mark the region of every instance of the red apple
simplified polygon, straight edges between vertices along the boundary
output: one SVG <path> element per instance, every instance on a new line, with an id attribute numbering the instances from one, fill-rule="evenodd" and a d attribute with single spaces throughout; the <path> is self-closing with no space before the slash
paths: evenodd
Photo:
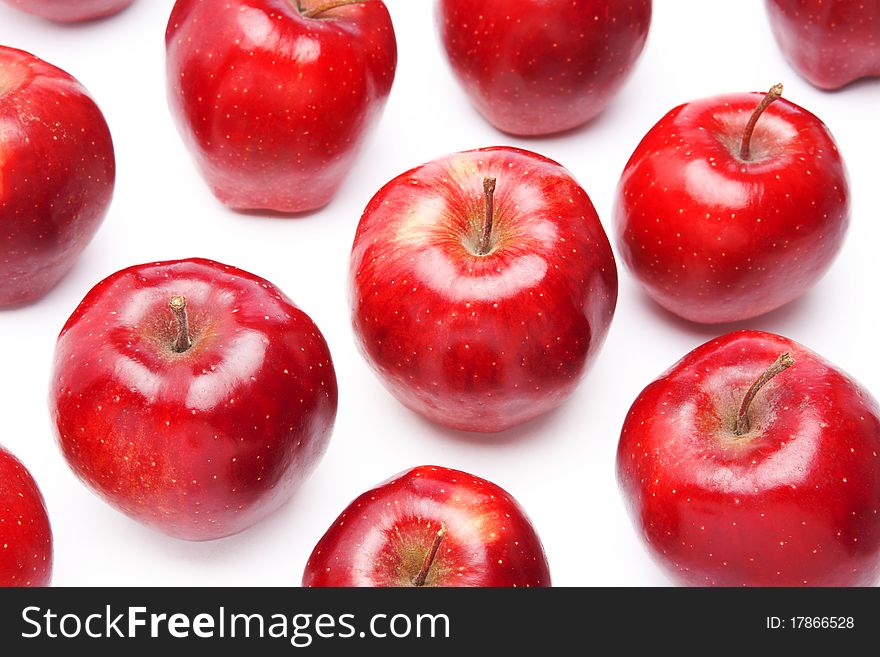
<path id="1" fill-rule="evenodd" d="M 101 112 L 84 88 L 70 75 L 26 52 L 0 46 L 0 308 L 32 302 L 45 295 L 67 272 L 98 230 L 110 204 L 115 180 L 115 157 L 110 132 Z"/>
<path id="2" fill-rule="evenodd" d="M 51 20 L 59 22 L 77 22 L 106 17 L 117 13 L 131 5 L 134 0 L 4 0 L 8 3 L 26 12 Z"/>
<path id="3" fill-rule="evenodd" d="M 409 408 L 440 424 L 469 431 L 496 432 L 529 420 L 558 406 L 575 388 L 589 362 L 603 343 L 617 302 L 617 273 L 612 251 L 589 197 L 564 167 L 544 157 L 519 149 L 499 147 L 456 154 L 422 165 L 394 179 L 376 194 L 365 210 L 354 241 L 350 270 L 354 328 L 361 350 L 392 393 Z"/>
<path id="4" fill-rule="evenodd" d="M 746 93 L 720 96 L 687 103 L 672 110 L 649 131 L 630 158 L 618 186 L 614 211 L 619 250 L 624 261 L 652 299 L 668 310 L 690 321 L 709 323 L 740 321 L 769 312 L 799 297 L 822 277 L 840 250 L 849 221 L 849 194 L 846 170 L 835 141 L 824 124 L 810 112 L 780 98 L 782 87 L 776 84 L 769 94 Z"/>
<path id="5" fill-rule="evenodd" d="M 840 88 L 861 77 L 880 76 L 880 2 L 873 0 L 854 1 L 850 0 L 765 0 L 773 33 L 785 57 L 797 72 L 815 86 L 828 90 Z"/>
<path id="6" fill-rule="evenodd" d="M 565 131 L 582 125 L 600 113 L 618 92 L 628 77 L 645 44 L 651 19 L 652 5 L 651 0 L 439 0 L 438 19 L 443 43 L 454 73 L 479 112 L 498 129 L 517 135 L 533 136 Z"/>
<path id="7" fill-rule="evenodd" d="M 245 210 L 263 209 L 289 213 L 313 211 L 329 203 L 352 166 L 362 141 L 380 117 L 393 83 L 397 57 L 395 36 L 388 11 L 382 0 L 227 0 L 177 0 L 166 31 L 168 89 L 172 112 L 186 143 L 216 197 L 230 208 Z"/>
<path id="8" fill-rule="evenodd" d="M 422 466 L 404 472 L 360 496 L 346 508 L 316 546 L 306 566 L 302 584 L 308 587 L 550 587 L 550 573 L 541 542 L 524 511 L 508 493 L 494 484 L 467 473 L 440 467 Z"/>
<path id="9" fill-rule="evenodd" d="M 334 367 L 325 340 L 311 319 L 270 283 L 245 271 L 207 260 L 195 259 L 135 266 L 113 274 L 90 291 L 63 328 L 57 344 L 49 401 L 62 452 L 77 475 L 110 503 L 133 518 L 173 536 L 194 540 L 213 539 L 242 531 L 283 505 L 324 454 L 338 407 Z"/>
<path id="10" fill-rule="evenodd" d="M 619 480 L 632 517 L 656 559 L 674 579 L 684 584 L 731 586 L 849 586 L 874 584 L 880 574 L 880 409 L 872 396 L 858 383 L 808 349 L 784 337 L 756 331 L 739 331 L 723 336 L 698 347 L 647 387 L 633 404 L 623 426 L 617 460 Z"/>
<path id="11" fill-rule="evenodd" d="M 48 586 L 51 580 L 53 560 L 52 533 L 43 498 L 29 471 L 11 454 L 0 446 L 0 587 L 37 586 Z"/>

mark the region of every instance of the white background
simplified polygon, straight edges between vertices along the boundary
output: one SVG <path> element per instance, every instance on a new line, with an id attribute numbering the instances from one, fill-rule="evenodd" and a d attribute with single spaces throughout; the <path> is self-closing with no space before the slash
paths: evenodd
<path id="1" fill-rule="evenodd" d="M 82 26 L 55 26 L 0 4 L 0 43 L 29 51 L 75 75 L 90 90 L 105 113 L 115 141 L 119 168 L 115 198 L 104 226 L 70 275 L 48 297 L 29 307 L 0 313 L 0 441 L 30 468 L 45 495 L 55 533 L 56 585 L 297 585 L 313 545 L 351 499 L 392 474 L 418 464 L 437 464 L 465 470 L 503 485 L 525 506 L 543 540 L 556 585 L 660 585 L 668 583 L 644 550 L 626 514 L 615 480 L 614 458 L 621 423 L 631 402 L 646 384 L 693 347 L 732 328 L 753 327 L 781 333 L 814 348 L 880 394 L 877 293 L 880 202 L 876 155 L 880 147 L 880 81 L 861 83 L 834 94 L 815 91 L 785 64 L 771 36 L 762 2 L 657 1 L 649 41 L 633 77 L 604 114 L 582 130 L 558 138 L 521 140 L 498 133 L 477 115 L 451 77 L 436 36 L 432 0 L 387 0 L 399 42 L 399 68 L 386 115 L 334 203 L 310 217 L 290 219 L 238 215 L 218 205 L 198 176 L 169 116 L 164 85 L 164 30 L 173 0 L 137 0 L 131 9 L 111 19 Z M 830 126 L 850 167 L 853 197 L 851 233 L 840 258 L 822 282 L 801 300 L 744 326 L 704 327 L 684 323 L 655 308 L 622 268 L 619 305 L 607 343 L 581 387 L 559 412 L 497 437 L 459 434 L 431 425 L 400 406 L 380 385 L 356 350 L 351 334 L 346 290 L 348 256 L 359 215 L 379 186 L 408 168 L 453 151 L 508 143 L 540 152 L 568 166 L 588 192 L 608 229 L 616 180 L 639 139 L 664 113 L 681 102 L 716 93 L 765 90 L 777 81 L 785 82 L 786 97 L 814 112 Z M 327 337 L 336 365 L 340 389 L 338 422 L 326 458 L 289 505 L 259 525 L 238 536 L 207 543 L 189 543 L 165 537 L 122 516 L 86 489 L 69 471 L 56 446 L 46 410 L 47 384 L 55 339 L 62 324 L 92 285 L 116 270 L 139 262 L 203 256 L 245 268 L 276 283 L 312 316 Z"/>

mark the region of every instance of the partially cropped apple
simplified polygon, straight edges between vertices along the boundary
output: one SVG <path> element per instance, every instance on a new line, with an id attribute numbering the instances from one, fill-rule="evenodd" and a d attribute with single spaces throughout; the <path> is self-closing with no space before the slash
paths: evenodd
<path id="1" fill-rule="evenodd" d="M 0 447 L 0 587 L 47 586 L 51 580 L 53 561 L 53 543 L 51 529 L 44 501 L 39 489 L 28 471 L 11 453 Z"/>
<path id="2" fill-rule="evenodd" d="M 85 89 L 69 74 L 23 51 L 0 46 L 0 308 L 32 302 L 43 296 L 61 280 L 97 232 L 110 204 L 115 182 L 115 157 L 110 133 L 102 113 Z"/>
<path id="3" fill-rule="evenodd" d="M 135 266 L 113 274 L 92 289 L 64 326 L 57 343 L 50 393 L 51 412 L 63 454 L 76 474 L 110 503 L 133 518 L 173 536 L 194 540 L 220 538 L 246 529 L 284 504 L 317 464 L 328 443 L 337 410 L 337 387 L 333 364 L 325 340 L 311 319 L 270 283 L 245 271 L 207 260 L 195 259 Z"/>
<path id="4" fill-rule="evenodd" d="M 392 393 L 407 407 L 444 426 L 470 431 L 499 432 L 556 408 L 571 394 L 605 339 L 617 301 L 617 271 L 609 242 L 587 194 L 563 166 L 537 154 L 513 148 L 497 147 L 455 154 L 416 168 L 392 180 L 374 196 L 363 214 L 354 241 L 350 269 L 353 322 L 360 349 Z"/>
<path id="5" fill-rule="evenodd" d="M 228 207 L 240 210 L 268 210 L 287 213 L 311 212 L 329 203 L 341 185 L 367 135 L 380 118 L 395 76 L 397 52 L 394 30 L 385 4 L 378 0 L 176 0 L 166 32 L 168 94 L 172 113 L 186 144 L 215 196 Z"/>
<path id="6" fill-rule="evenodd" d="M 828 90 L 838 89 L 860 78 L 880 76 L 880 3 L 876 0 L 765 0 L 774 36 L 785 57 L 797 72 L 815 86 Z"/>
<path id="7" fill-rule="evenodd" d="M 308 587 L 547 587 L 551 585 L 549 569 L 541 542 L 523 510 L 508 493 L 494 484 L 467 473 L 435 466 L 421 466 L 401 473 L 357 498 L 341 514 L 316 546 L 306 566 L 302 584 Z"/>
<path id="8" fill-rule="evenodd" d="M 622 259 L 650 297 L 667 310 L 687 320 L 708 324 L 741 321 L 772 311 L 803 295 L 827 272 L 842 247 L 849 222 L 849 189 L 846 168 L 833 136 L 823 122 L 807 110 L 782 98 L 782 85 L 776 85 L 767 93 L 728 94 L 685 103 L 671 110 L 643 138 L 627 163 L 617 190 L 614 212 L 619 251 Z"/>
<path id="9" fill-rule="evenodd" d="M 441 38 L 454 73 L 478 111 L 498 129 L 517 135 L 532 136 L 560 132 L 583 125 L 600 113 L 618 92 L 630 74 L 646 42 L 652 14 L 652 0 L 439 0 L 437 7 Z"/>
<path id="10" fill-rule="evenodd" d="M 861 586 L 875 584 L 880 576 L 880 408 L 869 392 L 830 363 L 792 340 L 760 331 L 739 331 L 722 336 L 697 348 L 644 389 L 630 409 L 621 434 L 617 458 L 618 476 L 633 519 L 654 557 L 676 581 L 690 585 L 737 586 Z"/>
<path id="11" fill-rule="evenodd" d="M 49 20 L 65 23 L 92 20 L 109 16 L 118 13 L 132 4 L 134 0 L 3 0 L 6 2 L 24 11 Z"/>

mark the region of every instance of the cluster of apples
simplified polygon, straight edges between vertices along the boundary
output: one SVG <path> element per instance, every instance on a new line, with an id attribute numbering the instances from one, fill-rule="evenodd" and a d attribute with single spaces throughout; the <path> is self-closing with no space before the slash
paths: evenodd
<path id="1" fill-rule="evenodd" d="M 169 535 L 192 540 L 214 539 L 244 530 L 281 506 L 318 463 L 330 438 L 338 406 L 332 357 L 317 325 L 271 282 L 239 269 L 201 258 L 132 266 L 98 283 L 74 311 L 57 340 L 49 404 L 62 452 L 77 476 L 122 512 Z M 367 205 L 354 238 L 350 267 L 353 328 L 361 351 L 390 391 L 405 405 L 441 425 L 474 432 L 502 431 L 556 408 L 572 393 L 608 333 L 617 301 L 617 270 L 611 246 L 587 193 L 562 165 L 529 151 L 499 146 L 460 153 L 414 168 L 386 184 Z M 617 463 L 620 485 L 649 548 L 677 581 L 704 585 L 853 585 L 874 583 L 880 571 L 880 409 L 869 393 L 821 357 L 783 337 L 754 330 L 720 336 L 690 353 L 641 392 L 623 424 Z M 644 137 L 623 172 L 615 205 L 616 245 L 630 271 L 660 305 L 691 322 L 718 323 L 750 319 L 798 298 L 824 274 L 839 250 L 849 221 L 847 174 L 833 137 L 818 117 L 782 98 L 779 84 L 766 94 L 740 93 L 687 103 L 670 111 Z M 318 210 L 333 197 L 392 89 L 397 55 L 392 21 L 382 0 L 177 0 L 166 33 L 169 99 L 181 133 L 215 196 L 230 208 L 294 213 Z M 438 0 L 438 20 L 452 69 L 482 115 L 505 133 L 537 136 L 569 130 L 595 117 L 622 85 L 645 44 L 651 16 L 650 0 L 550 1 L 468 0 Z M 114 184 L 114 146 L 100 111 L 76 79 L 27 53 L 0 47 L 0 306 L 36 301 L 58 282 L 97 230 L 108 208 Z M 522 509 L 508 493 L 482 478 L 440 467 L 421 466 L 401 474 L 354 500 L 321 539 L 307 565 L 302 583 L 313 586 L 548 586 L 551 578 L 541 542 Z M 775 32 L 793 65 L 818 86 L 831 88 L 880 71 L 880 2 L 767 0 Z M 52 535 L 41 495 L 22 464 L 0 450 L 0 584 L 46 585 L 51 577 Z M 122 10 L 131 0 L 6 0 L 55 21 L 85 20 Z"/>

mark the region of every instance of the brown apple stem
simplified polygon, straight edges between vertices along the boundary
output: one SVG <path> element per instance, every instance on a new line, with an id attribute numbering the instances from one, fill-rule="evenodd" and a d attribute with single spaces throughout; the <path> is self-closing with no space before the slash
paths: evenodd
<path id="1" fill-rule="evenodd" d="M 761 374 L 748 390 L 742 402 L 738 415 L 734 432 L 736 436 L 742 436 L 750 431 L 750 423 L 748 415 L 750 406 L 757 394 L 763 386 L 776 376 L 793 365 L 795 361 L 790 353 L 786 352 L 779 356 L 777 360 Z"/>
<path id="2" fill-rule="evenodd" d="M 325 12 L 341 7 L 349 5 L 362 3 L 365 0 L 338 0 L 330 1 L 308 10 L 303 9 L 300 0 L 297 0 L 297 4 L 298 8 L 304 17 L 309 18 L 314 18 Z"/>
<path id="3" fill-rule="evenodd" d="M 441 522 L 441 528 L 437 533 L 417 575 L 412 580 L 414 587 L 420 587 L 424 586 L 431 568 L 435 560 L 443 539 L 447 532 L 445 523 Z"/>
<path id="4" fill-rule="evenodd" d="M 494 194 L 496 186 L 496 178 L 485 178 L 483 184 L 485 204 L 485 219 L 482 233 L 480 237 L 478 251 L 478 255 L 487 255 L 491 249 L 491 241 L 494 217 Z"/>
<path id="5" fill-rule="evenodd" d="M 751 139 L 756 125 L 761 116 L 768 107 L 782 96 L 783 90 L 783 85 L 779 83 L 770 88 L 770 89 L 761 102 L 753 112 L 746 126 L 742 139 L 740 151 L 740 158 L 745 161 L 751 160 Z"/>
<path id="6" fill-rule="evenodd" d="M 169 301 L 169 307 L 177 323 L 178 330 L 173 345 L 173 350 L 177 353 L 181 353 L 185 352 L 190 348 L 192 344 L 189 331 L 189 327 L 186 298 L 181 295 L 173 295 Z"/>

